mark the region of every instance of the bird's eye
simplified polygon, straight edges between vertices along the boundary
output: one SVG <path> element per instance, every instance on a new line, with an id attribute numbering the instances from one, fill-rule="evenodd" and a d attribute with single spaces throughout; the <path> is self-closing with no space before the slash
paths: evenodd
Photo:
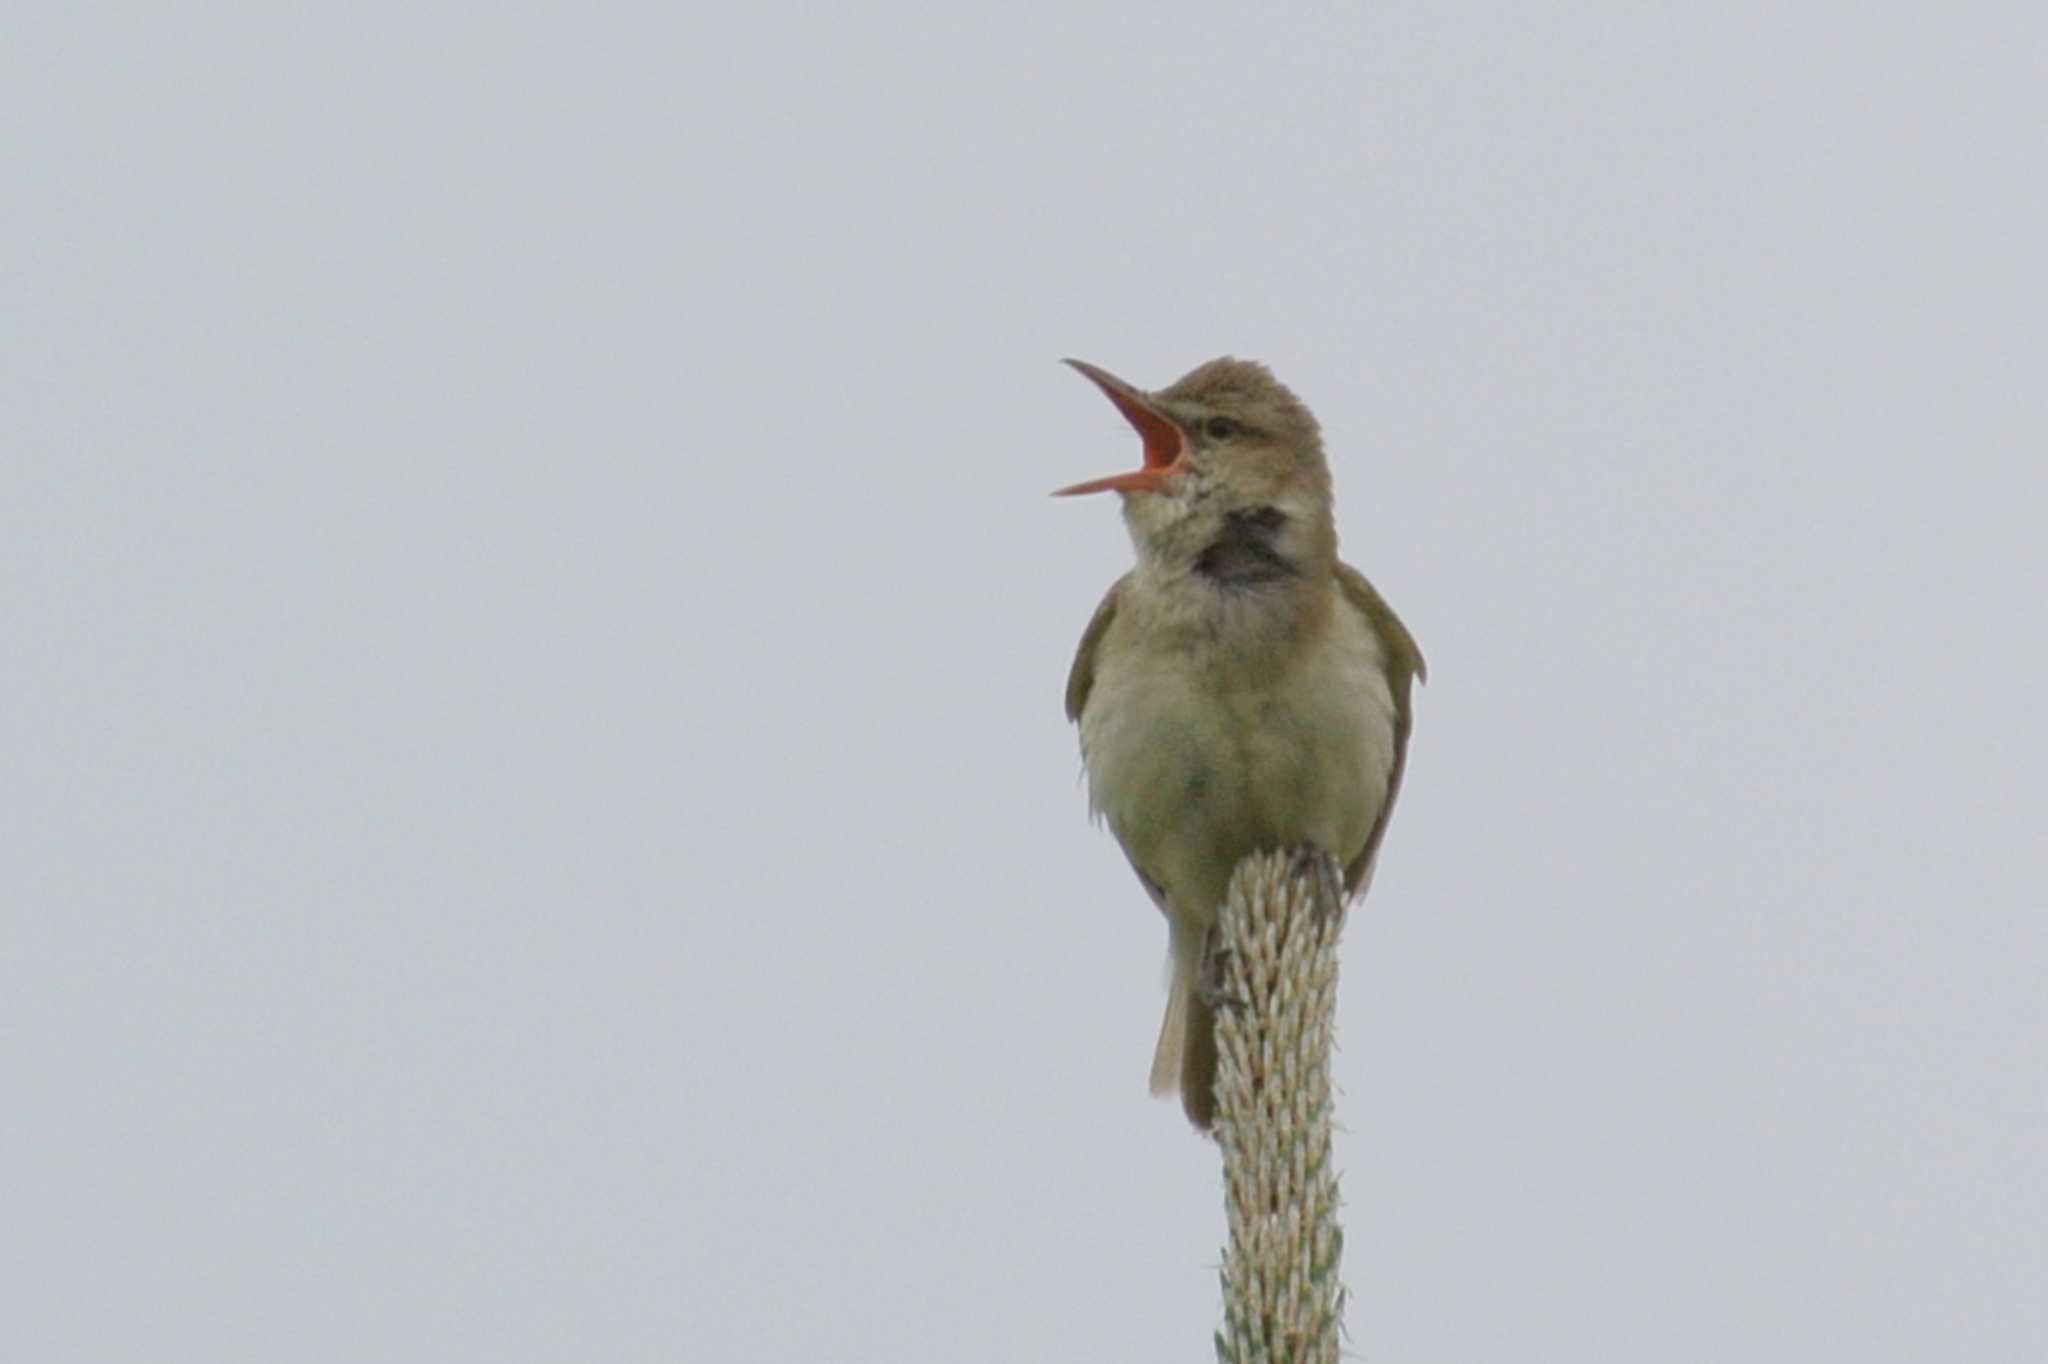
<path id="1" fill-rule="evenodd" d="M 1226 440 L 1238 434 L 1240 430 L 1239 425 L 1228 417 L 1212 416 L 1203 421 L 1202 426 L 1203 433 L 1211 440 L 1218 441 Z"/>

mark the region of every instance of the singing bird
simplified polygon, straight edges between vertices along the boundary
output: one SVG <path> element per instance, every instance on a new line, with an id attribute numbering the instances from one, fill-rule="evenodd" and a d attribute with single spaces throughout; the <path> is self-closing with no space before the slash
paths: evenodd
<path id="1" fill-rule="evenodd" d="M 1100 388 L 1143 439 L 1142 468 L 1060 489 L 1056 495 L 1117 491 L 1136 553 L 1136 567 L 1111 586 L 1082 636 L 1066 687 L 1066 715 L 1078 725 L 1092 809 L 1105 819 L 1169 926 L 1170 995 L 1149 1078 L 1154 1095 L 1179 1091 L 1188 1119 L 1204 1132 L 1213 1125 L 1216 1054 L 1210 939 L 1234 866 L 1255 851 L 1316 845 L 1336 858 L 1348 898 L 1366 890 L 1402 777 L 1410 728 L 1410 685 L 1424 676 L 1425 663 L 1412 636 L 1365 577 L 1338 559 L 1330 479 L 1318 424 L 1306 406 L 1261 364 L 1227 357 L 1206 362 L 1163 390 L 1145 392 L 1090 363 L 1066 361 Z"/>

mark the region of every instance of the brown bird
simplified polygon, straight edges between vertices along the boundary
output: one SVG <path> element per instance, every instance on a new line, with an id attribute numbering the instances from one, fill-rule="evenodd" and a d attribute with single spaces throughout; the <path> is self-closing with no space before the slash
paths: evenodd
<path id="1" fill-rule="evenodd" d="M 1106 821 L 1169 924 L 1171 992 L 1150 1075 L 1153 1094 L 1180 1092 L 1188 1119 L 1205 1132 L 1213 1124 L 1216 1054 L 1209 942 L 1234 867 L 1252 852 L 1314 844 L 1335 856 L 1350 898 L 1365 891 L 1401 780 L 1409 731 L 1411 683 L 1426 671 L 1414 639 L 1364 576 L 1338 560 L 1330 480 L 1317 422 L 1307 408 L 1261 364 L 1225 357 L 1205 363 L 1163 390 L 1147 393 L 1090 364 L 1066 361 L 1100 388 L 1144 439 L 1141 469 L 1064 488 L 1057 495 L 1117 491 L 1138 563 L 1111 587 L 1083 634 L 1066 689 L 1066 715 L 1078 724 L 1092 807 Z"/>

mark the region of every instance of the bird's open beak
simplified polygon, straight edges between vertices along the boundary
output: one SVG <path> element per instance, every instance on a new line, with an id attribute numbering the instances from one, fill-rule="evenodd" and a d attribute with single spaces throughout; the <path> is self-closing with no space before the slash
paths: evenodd
<path id="1" fill-rule="evenodd" d="M 1159 492 L 1168 477 L 1182 466 L 1187 446 L 1185 434 L 1176 423 L 1158 410 L 1143 392 L 1106 371 L 1082 361 L 1069 358 L 1064 362 L 1095 383 L 1143 438 L 1143 467 L 1136 471 L 1087 481 L 1057 490 L 1054 497 L 1107 491 L 1132 492 Z"/>

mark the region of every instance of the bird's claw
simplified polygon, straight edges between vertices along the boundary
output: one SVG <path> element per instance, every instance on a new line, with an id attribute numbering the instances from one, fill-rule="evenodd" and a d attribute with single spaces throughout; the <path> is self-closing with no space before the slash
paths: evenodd
<path id="1" fill-rule="evenodd" d="M 1293 850 L 1290 876 L 1307 881 L 1316 897 L 1315 911 L 1319 917 L 1327 917 L 1342 912 L 1344 897 L 1341 874 L 1334 858 L 1325 850 L 1314 844 L 1301 844 Z"/>
<path id="2" fill-rule="evenodd" d="M 1233 950 L 1212 939 L 1204 955 L 1201 969 L 1195 983 L 1195 993 L 1204 1005 L 1213 1011 L 1244 1008 L 1247 1001 L 1229 992 L 1225 987 L 1227 962 L 1234 954 Z"/>

